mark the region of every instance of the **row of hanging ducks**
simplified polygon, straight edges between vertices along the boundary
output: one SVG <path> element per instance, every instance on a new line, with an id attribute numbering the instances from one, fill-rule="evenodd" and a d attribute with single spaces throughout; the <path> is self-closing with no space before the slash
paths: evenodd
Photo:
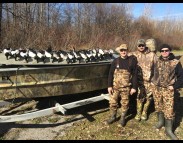
<path id="1" fill-rule="evenodd" d="M 105 60 L 109 60 L 113 59 L 113 55 L 114 51 L 113 49 L 105 50 L 104 50 L 100 48 L 96 48 L 84 50 L 75 50 L 75 48 L 72 48 L 74 49 L 67 51 L 61 50 L 55 51 L 50 47 L 46 50 L 36 50 L 32 48 L 24 49 L 18 49 L 6 48 L 2 51 L 6 57 L 7 60 L 14 58 L 16 60 L 14 61 L 21 60 L 25 60 L 26 62 L 27 63 L 36 59 L 37 63 L 41 62 L 45 63 L 49 61 L 50 62 L 54 63 L 55 62 L 61 62 L 65 61 L 69 64 L 75 63 L 77 62 L 81 63 L 82 62 L 86 63 L 91 62 L 97 62 Z"/>

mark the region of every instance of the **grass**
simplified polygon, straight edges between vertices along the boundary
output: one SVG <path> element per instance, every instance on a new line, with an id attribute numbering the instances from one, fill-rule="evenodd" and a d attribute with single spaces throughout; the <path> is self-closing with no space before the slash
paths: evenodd
<path id="1" fill-rule="evenodd" d="M 48 119 L 49 123 L 55 123 L 59 121 L 61 119 L 58 117 L 52 117 L 54 118 L 50 118 Z"/>
<path id="2" fill-rule="evenodd" d="M 174 53 L 176 55 L 183 55 L 183 50 L 173 50 L 172 53 Z"/>
<path id="3" fill-rule="evenodd" d="M 183 67 L 183 50 L 179 51 L 172 51 L 172 53 L 176 56 L 181 56 L 180 59 L 179 59 Z"/>
<path id="4" fill-rule="evenodd" d="M 105 120 L 109 118 L 109 110 L 105 110 L 105 111 L 98 114 L 91 115 L 94 120 L 92 121 L 87 120 L 87 119 L 76 122 L 71 127 L 67 129 L 66 134 L 62 135 L 59 135 L 53 139 L 58 140 L 170 140 L 164 133 L 165 129 L 163 128 L 158 131 L 154 128 L 154 126 L 157 122 L 157 117 L 155 112 L 154 111 L 154 104 L 149 105 L 151 106 L 149 112 L 149 117 L 147 121 L 141 121 L 139 122 L 134 119 L 134 117 L 136 113 L 135 108 L 135 104 L 134 99 L 131 100 L 134 101 L 130 103 L 130 109 L 126 118 L 126 126 L 124 127 L 119 127 L 120 115 L 120 108 L 118 111 L 118 118 L 119 120 L 114 123 L 110 125 L 105 125 Z M 177 93 L 175 100 L 175 107 L 176 115 L 174 127 L 175 131 L 174 132 L 177 136 L 179 139 L 183 139 L 183 124 L 182 120 L 183 114 L 183 109 L 182 111 L 183 106 L 182 101 L 183 103 L 183 92 L 180 92 L 180 95 Z"/>
<path id="5" fill-rule="evenodd" d="M 109 110 L 93 116 L 92 116 L 95 120 L 92 122 L 85 120 L 78 122 L 74 123 L 72 127 L 68 129 L 67 130 L 65 135 L 59 136 L 59 135 L 54 139 L 57 140 L 169 140 L 169 139 L 164 133 L 164 128 L 163 128 L 159 131 L 158 131 L 152 127 L 157 123 L 156 114 L 154 111 L 151 111 L 149 117 L 147 121 L 141 121 L 139 122 L 134 119 L 135 113 L 133 112 L 129 113 L 126 119 L 127 122 L 125 127 L 119 127 L 119 120 L 114 123 L 110 125 L 107 125 L 104 123 L 107 118 L 108 120 L 109 114 Z M 183 135 L 182 133 L 183 129 L 183 126 L 180 122 L 180 126 L 176 127 L 175 134 L 180 138 L 178 139 L 183 139 Z M 177 120 L 180 120 L 182 113 L 180 110 L 177 115 L 180 116 Z M 120 119 L 120 111 L 118 111 L 118 119 Z"/>
<path id="6" fill-rule="evenodd" d="M 81 122 L 75 123 L 67 132 L 64 136 L 59 136 L 55 139 L 58 140 L 154 140 L 158 138 L 159 139 L 167 139 L 167 138 L 162 132 L 164 131 L 157 132 L 154 128 L 153 130 L 153 126 L 156 121 L 155 117 L 155 113 L 152 113 L 148 121 L 138 122 L 134 119 L 129 120 L 126 125 L 125 127 L 119 127 L 118 125 L 118 121 L 110 125 L 105 125 L 104 121 L 108 118 L 109 112 L 108 110 L 107 112 L 101 113 L 94 116 L 95 120 L 94 122 L 90 122 L 87 120 L 85 120 Z"/>

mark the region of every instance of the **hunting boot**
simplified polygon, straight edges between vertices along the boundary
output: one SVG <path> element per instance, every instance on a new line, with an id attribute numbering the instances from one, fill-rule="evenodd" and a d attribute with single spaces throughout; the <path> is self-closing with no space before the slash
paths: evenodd
<path id="1" fill-rule="evenodd" d="M 116 119 L 117 111 L 111 111 L 111 115 L 107 121 L 106 120 L 106 124 L 112 124 L 115 120 L 116 122 Z"/>
<path id="2" fill-rule="evenodd" d="M 127 112 L 128 111 L 126 111 L 122 113 L 121 116 L 120 124 L 123 128 L 125 125 L 125 119 Z"/>
<path id="3" fill-rule="evenodd" d="M 172 130 L 173 126 L 173 120 L 171 119 L 165 119 L 165 132 L 168 137 L 172 140 L 178 140 L 178 139 L 175 135 Z"/>
<path id="4" fill-rule="evenodd" d="M 158 123 L 155 125 L 155 128 L 158 129 L 162 128 L 164 125 L 165 120 L 164 117 L 164 113 L 162 112 L 157 112 Z"/>
<path id="5" fill-rule="evenodd" d="M 141 117 L 142 107 L 143 103 L 139 100 L 137 98 L 137 107 L 136 105 L 137 109 L 137 113 L 135 117 L 136 120 L 139 121 L 140 121 Z"/>
<path id="6" fill-rule="evenodd" d="M 147 120 L 147 112 L 149 108 L 149 106 L 151 102 L 151 100 L 147 100 L 145 104 L 144 105 L 143 111 L 141 116 L 141 120 Z"/>

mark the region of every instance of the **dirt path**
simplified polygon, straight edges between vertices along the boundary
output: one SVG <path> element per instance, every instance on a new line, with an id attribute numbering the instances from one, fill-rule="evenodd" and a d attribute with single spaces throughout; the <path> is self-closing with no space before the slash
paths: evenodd
<path id="1" fill-rule="evenodd" d="M 68 115 L 65 116 L 60 114 L 54 114 L 54 115 L 43 117 L 25 121 L 14 123 L 6 123 L 0 124 L 0 128 L 1 140 L 54 140 L 59 137 L 64 136 L 67 130 L 72 130 L 72 128 L 77 122 L 81 122 L 85 120 L 88 120 L 84 114 Z M 87 115 L 95 113 L 100 112 L 100 110 L 96 110 L 96 111 L 91 112 Z M 101 111 L 104 110 L 106 109 L 101 109 Z"/>

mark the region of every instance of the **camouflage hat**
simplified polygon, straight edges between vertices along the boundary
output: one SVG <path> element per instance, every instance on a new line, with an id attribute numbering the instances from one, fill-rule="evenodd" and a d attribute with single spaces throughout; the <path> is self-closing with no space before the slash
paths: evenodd
<path id="1" fill-rule="evenodd" d="M 148 47 L 150 51 L 156 51 L 156 41 L 153 39 L 147 39 L 146 42 L 146 47 Z"/>
<path id="2" fill-rule="evenodd" d="M 144 39 L 140 39 L 137 41 L 137 45 L 144 44 L 142 45 L 146 45 L 145 42 L 145 40 Z"/>
<path id="3" fill-rule="evenodd" d="M 122 44 L 114 50 L 117 50 L 115 51 L 119 53 L 121 49 L 126 49 L 127 51 L 128 47 L 127 44 Z"/>

